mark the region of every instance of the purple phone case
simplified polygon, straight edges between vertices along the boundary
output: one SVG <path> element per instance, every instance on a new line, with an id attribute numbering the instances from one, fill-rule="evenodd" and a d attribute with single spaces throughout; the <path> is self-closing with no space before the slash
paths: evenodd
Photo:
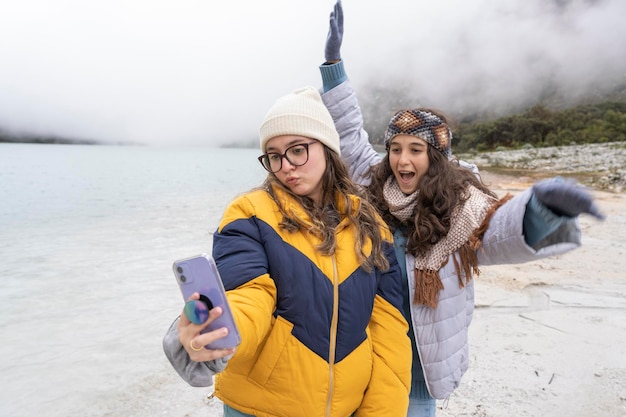
<path id="1" fill-rule="evenodd" d="M 214 261 L 208 254 L 203 254 L 175 261 L 173 265 L 173 270 L 185 303 L 194 292 L 198 292 L 201 296 L 201 300 L 206 301 L 205 296 L 210 300 L 209 310 L 214 307 L 219 306 L 223 309 L 222 315 L 215 320 L 200 332 L 205 333 L 219 328 L 226 327 L 229 331 L 227 336 L 205 346 L 208 349 L 218 349 L 235 347 L 240 344 L 241 338 L 227 301 L 222 281 Z"/>

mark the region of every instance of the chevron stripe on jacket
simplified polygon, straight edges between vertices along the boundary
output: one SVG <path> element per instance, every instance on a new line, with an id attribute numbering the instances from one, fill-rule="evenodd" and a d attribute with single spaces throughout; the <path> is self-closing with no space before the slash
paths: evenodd
<path id="1" fill-rule="evenodd" d="M 376 416 L 406 416 L 411 373 L 411 346 L 407 335 L 408 325 L 401 312 L 402 298 L 401 273 L 394 253 L 391 234 L 380 220 L 385 241 L 384 250 L 392 267 L 384 272 L 374 269 L 369 274 L 359 264 L 354 247 L 354 228 L 347 216 L 346 202 L 336 201 L 341 220 L 336 229 L 337 249 L 332 256 L 321 255 L 315 248 L 321 241 L 311 234 L 301 231 L 293 233 L 278 229 L 282 216 L 276 204 L 265 190 L 256 190 L 235 199 L 226 210 L 213 241 L 213 252 L 243 341 L 224 371 L 216 376 L 215 394 L 225 403 L 242 412 L 259 416 L 319 417 Z M 301 219 L 308 219 L 301 207 L 291 196 L 276 187 L 275 192 L 287 212 L 296 212 Z M 359 198 L 351 195 L 351 205 L 358 207 Z M 371 245 L 364 250 L 370 253 Z"/>

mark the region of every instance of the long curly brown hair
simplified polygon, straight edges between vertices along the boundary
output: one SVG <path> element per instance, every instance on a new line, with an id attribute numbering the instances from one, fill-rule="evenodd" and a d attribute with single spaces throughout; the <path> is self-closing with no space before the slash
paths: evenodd
<path id="1" fill-rule="evenodd" d="M 428 145 L 427 152 L 429 160 L 429 169 L 419 181 L 419 193 L 416 206 L 412 215 L 409 220 L 402 222 L 391 214 L 383 193 L 383 187 L 387 179 L 393 175 L 388 153 L 380 163 L 372 167 L 369 173 L 371 182 L 368 188 L 369 198 L 372 203 L 381 213 L 383 218 L 393 231 L 400 229 L 407 235 L 406 251 L 413 254 L 422 254 L 426 252 L 435 244 L 447 235 L 450 229 L 453 210 L 460 204 L 467 199 L 465 191 L 470 184 L 487 194 L 497 197 L 471 170 L 459 165 L 458 159 L 449 160 L 438 150 Z"/>
<path id="2" fill-rule="evenodd" d="M 355 245 L 355 251 L 360 262 L 366 271 L 370 272 L 373 267 L 383 271 L 389 269 L 389 263 L 383 251 L 383 235 L 380 227 L 385 227 L 376 209 L 367 199 L 365 191 L 351 180 L 346 166 L 341 157 L 324 145 L 327 166 L 322 179 L 322 206 L 317 206 L 310 197 L 296 195 L 281 183 L 274 174 L 269 174 L 262 186 L 272 197 L 283 214 L 283 218 L 279 226 L 283 230 L 294 232 L 305 229 L 321 238 L 322 242 L 317 248 L 322 254 L 330 256 L 335 252 L 337 244 L 335 230 L 341 220 L 337 208 L 337 198 L 341 198 L 345 201 L 347 209 L 346 214 L 353 226 L 356 234 Z M 280 201 L 274 194 L 272 186 L 278 186 L 300 203 L 312 222 L 312 228 L 295 214 L 286 212 Z M 369 258 L 364 251 L 364 246 L 371 240 L 372 249 Z M 360 197 L 360 204 L 354 205 L 349 195 Z"/>

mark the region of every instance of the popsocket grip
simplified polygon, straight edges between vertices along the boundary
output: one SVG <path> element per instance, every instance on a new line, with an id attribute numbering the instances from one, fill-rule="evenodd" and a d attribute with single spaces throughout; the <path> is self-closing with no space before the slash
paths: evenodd
<path id="1" fill-rule="evenodd" d="M 189 321 L 195 324 L 203 324 L 208 319 L 209 313 L 209 309 L 207 305 L 204 301 L 200 300 L 191 300 L 186 303 L 184 307 L 184 312 Z"/>

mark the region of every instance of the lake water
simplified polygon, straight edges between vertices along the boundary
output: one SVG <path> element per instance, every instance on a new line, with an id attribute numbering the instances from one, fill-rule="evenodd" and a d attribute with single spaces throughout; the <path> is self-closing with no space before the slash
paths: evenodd
<path id="1" fill-rule="evenodd" d="M 170 323 L 181 311 L 183 302 L 170 267 L 174 260 L 204 252 L 211 252 L 212 234 L 227 203 L 235 196 L 261 183 L 266 174 L 256 160 L 257 149 L 180 148 L 61 145 L 0 144 L 0 375 L 0 416 L 109 416 L 194 415 L 194 406 L 200 414 L 208 415 L 201 401 L 207 390 L 191 389 L 175 373 L 162 352 L 161 339 Z"/>

